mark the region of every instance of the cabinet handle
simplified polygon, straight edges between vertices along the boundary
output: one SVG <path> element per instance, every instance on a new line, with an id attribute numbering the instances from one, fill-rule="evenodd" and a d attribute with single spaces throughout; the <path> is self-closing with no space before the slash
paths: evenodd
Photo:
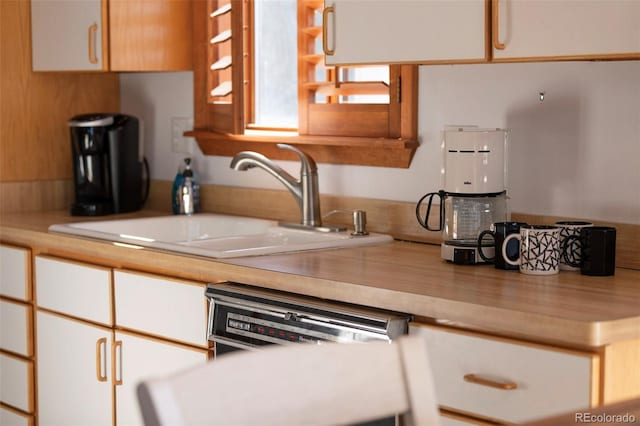
<path id="1" fill-rule="evenodd" d="M 499 0 L 492 0 L 492 33 L 493 45 L 495 49 L 501 50 L 505 50 L 505 44 L 500 42 L 499 35 Z"/>
<path id="2" fill-rule="evenodd" d="M 122 341 L 116 341 L 112 343 L 111 351 L 112 357 L 112 372 L 111 370 L 113 385 L 123 385 L 122 374 Z M 117 352 L 118 356 L 115 356 Z"/>
<path id="3" fill-rule="evenodd" d="M 98 64 L 98 59 L 96 55 L 96 35 L 98 27 L 96 23 L 89 26 L 88 33 L 89 46 L 88 47 L 89 59 L 90 63 L 94 64 Z"/>
<path id="4" fill-rule="evenodd" d="M 322 35 L 322 42 L 323 50 L 325 55 L 332 55 L 335 53 L 335 49 L 328 49 L 328 22 L 329 14 L 334 14 L 335 10 L 333 6 L 330 6 L 323 9 Z"/>
<path id="5" fill-rule="evenodd" d="M 504 390 L 513 390 L 517 388 L 517 384 L 513 382 L 501 382 L 492 380 L 478 376 L 474 374 L 466 374 L 463 379 L 468 382 L 499 389 Z"/>
<path id="6" fill-rule="evenodd" d="M 96 377 L 99 382 L 106 382 L 107 380 L 106 372 L 107 368 L 106 363 L 106 348 L 107 338 L 101 338 L 96 341 Z M 106 373 L 102 374 L 103 370 Z"/>

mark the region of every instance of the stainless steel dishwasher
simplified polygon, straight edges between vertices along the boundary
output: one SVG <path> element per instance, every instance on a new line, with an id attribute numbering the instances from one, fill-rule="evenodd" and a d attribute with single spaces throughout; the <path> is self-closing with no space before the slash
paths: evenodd
<path id="1" fill-rule="evenodd" d="M 213 342 L 216 356 L 236 350 L 256 350 L 266 345 L 285 344 L 334 342 L 347 343 L 373 341 L 391 341 L 395 338 L 408 332 L 409 315 L 335 302 L 235 283 L 228 282 L 219 284 L 209 284 L 205 293 L 210 302 L 208 325 L 208 339 Z"/>

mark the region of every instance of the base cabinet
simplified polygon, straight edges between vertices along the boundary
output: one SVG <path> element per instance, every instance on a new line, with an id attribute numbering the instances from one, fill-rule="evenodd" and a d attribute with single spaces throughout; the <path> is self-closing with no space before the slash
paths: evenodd
<path id="1" fill-rule="evenodd" d="M 46 256 L 35 256 L 37 307 L 36 323 L 37 335 L 37 367 L 38 417 L 40 426 L 129 425 L 143 425 L 136 394 L 137 385 L 141 380 L 164 375 L 207 361 L 210 353 L 206 333 L 206 317 L 207 307 L 203 283 L 183 281 L 161 276 L 123 271 Z"/>
<path id="2" fill-rule="evenodd" d="M 112 333 L 109 329 L 43 312 L 37 312 L 37 353 L 38 371 L 37 378 L 38 400 L 38 417 L 40 425 L 67 425 L 72 426 L 99 425 L 112 426 L 112 386 L 110 374 L 110 346 L 112 339 Z"/>

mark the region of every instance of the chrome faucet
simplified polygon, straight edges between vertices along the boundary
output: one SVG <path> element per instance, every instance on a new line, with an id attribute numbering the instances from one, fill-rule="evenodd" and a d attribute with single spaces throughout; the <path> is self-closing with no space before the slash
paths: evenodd
<path id="1" fill-rule="evenodd" d="M 315 161 L 309 156 L 298 149 L 289 144 L 277 144 L 278 148 L 293 151 L 300 157 L 301 162 L 300 179 L 296 179 L 267 157 L 259 153 L 251 151 L 243 151 L 235 155 L 230 163 L 230 167 L 235 170 L 244 171 L 254 167 L 261 168 L 282 182 L 288 190 L 292 193 L 298 204 L 300 209 L 301 217 L 300 226 L 306 227 L 320 228 L 322 225 L 319 196 L 317 167 Z"/>

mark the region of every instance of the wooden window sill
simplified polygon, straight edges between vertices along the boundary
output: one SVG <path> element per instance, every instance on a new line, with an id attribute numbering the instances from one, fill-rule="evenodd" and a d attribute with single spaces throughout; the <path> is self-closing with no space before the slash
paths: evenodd
<path id="1" fill-rule="evenodd" d="M 294 145 L 313 157 L 317 163 L 345 164 L 400 168 L 408 168 L 419 144 L 416 140 L 357 137 L 353 137 L 282 135 L 269 134 L 259 135 L 243 135 L 225 134 L 196 129 L 183 134 L 195 138 L 204 155 L 233 156 L 239 152 L 247 150 L 259 152 L 272 159 L 289 160 L 297 160 L 296 154 L 277 148 L 276 143 L 286 143 Z"/>

